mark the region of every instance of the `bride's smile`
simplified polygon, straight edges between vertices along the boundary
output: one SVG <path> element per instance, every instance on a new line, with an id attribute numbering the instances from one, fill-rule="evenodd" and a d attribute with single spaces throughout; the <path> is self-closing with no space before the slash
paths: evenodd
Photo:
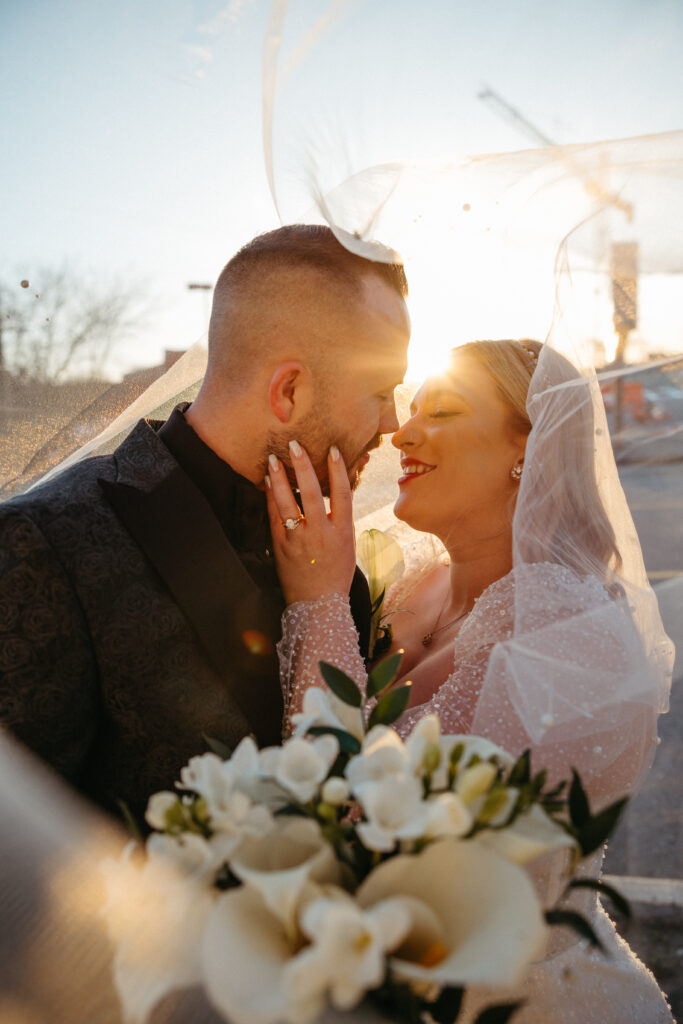
<path id="1" fill-rule="evenodd" d="M 461 539 L 475 540 L 499 535 L 502 515 L 508 530 L 511 522 L 509 506 L 518 487 L 510 475 L 511 468 L 523 458 L 525 441 L 511 421 L 510 411 L 489 373 L 471 358 L 460 354 L 453 361 L 449 372 L 426 382 L 417 392 L 410 408 L 410 417 L 393 436 L 392 442 L 401 452 L 401 475 L 398 480 L 399 493 L 394 509 L 396 516 L 415 528 L 436 534 L 446 543 L 457 525 Z"/>

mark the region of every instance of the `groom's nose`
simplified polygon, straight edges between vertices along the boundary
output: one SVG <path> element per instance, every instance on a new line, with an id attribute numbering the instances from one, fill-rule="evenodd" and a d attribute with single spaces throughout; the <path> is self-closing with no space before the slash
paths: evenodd
<path id="1" fill-rule="evenodd" d="M 378 431 L 381 434 L 394 432 L 399 428 L 399 424 L 396 407 L 395 400 L 393 396 L 386 402 L 381 414 Z"/>

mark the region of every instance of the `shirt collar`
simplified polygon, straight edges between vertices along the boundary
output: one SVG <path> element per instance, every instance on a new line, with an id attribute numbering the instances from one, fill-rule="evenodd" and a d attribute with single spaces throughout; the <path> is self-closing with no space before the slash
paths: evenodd
<path id="1" fill-rule="evenodd" d="M 182 403 L 174 409 L 169 418 L 159 429 L 158 435 L 184 471 L 208 500 L 228 537 L 237 549 L 255 550 L 267 547 L 270 539 L 265 494 L 222 459 L 199 437 L 187 422 L 184 415 L 190 403 Z"/>

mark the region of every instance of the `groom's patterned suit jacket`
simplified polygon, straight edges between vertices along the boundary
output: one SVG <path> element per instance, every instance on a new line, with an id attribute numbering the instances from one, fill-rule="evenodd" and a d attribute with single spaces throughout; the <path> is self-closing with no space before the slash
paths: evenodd
<path id="1" fill-rule="evenodd" d="M 151 792 L 171 786 L 190 756 L 207 751 L 206 736 L 232 746 L 251 732 L 262 746 L 280 741 L 282 705 L 275 645 L 280 636 L 281 595 L 258 585 L 233 547 L 208 500 L 157 435 L 158 424 L 142 421 L 112 455 L 88 459 L 33 491 L 0 504 L 0 719 L 24 742 L 97 803 L 112 810 L 120 798 L 139 816 Z M 357 570 L 351 592 L 352 609 L 366 647 L 369 628 L 370 601 L 364 576 Z"/>

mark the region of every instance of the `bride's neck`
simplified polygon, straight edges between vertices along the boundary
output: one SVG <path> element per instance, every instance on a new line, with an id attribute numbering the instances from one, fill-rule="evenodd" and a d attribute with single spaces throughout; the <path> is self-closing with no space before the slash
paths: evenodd
<path id="1" fill-rule="evenodd" d="M 511 534 L 466 547 L 461 544 L 447 546 L 450 559 L 449 576 L 450 598 L 448 602 L 452 611 L 471 610 L 475 600 L 494 582 L 508 574 L 512 568 L 512 553 Z"/>

